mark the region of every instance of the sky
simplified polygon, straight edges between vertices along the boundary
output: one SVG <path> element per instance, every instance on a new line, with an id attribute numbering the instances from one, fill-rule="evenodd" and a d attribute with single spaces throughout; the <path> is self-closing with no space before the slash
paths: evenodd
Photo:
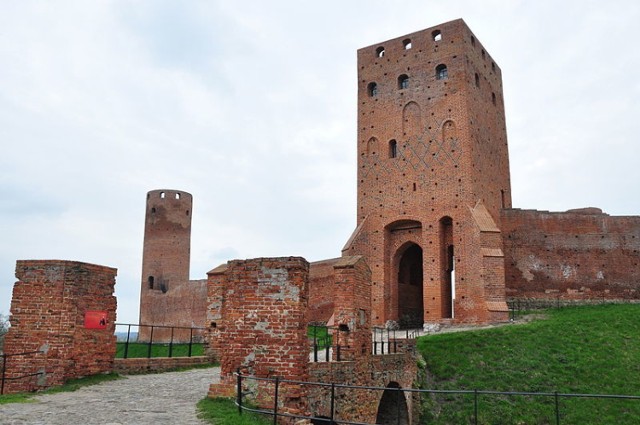
<path id="1" fill-rule="evenodd" d="M 509 146 L 513 207 L 557 211 L 592 206 L 612 215 L 640 215 L 640 147 L 637 141 L 640 129 L 640 3 L 636 0 L 548 0 L 292 1 L 30 1 L 0 0 L 0 313 L 8 314 L 17 259 L 63 259 L 117 267 L 118 322 L 137 323 L 146 193 L 155 189 L 176 189 L 193 194 L 191 279 L 204 279 L 207 271 L 231 259 L 299 255 L 310 261 L 336 257 L 354 229 L 356 218 L 356 49 L 462 17 L 502 70 Z"/>

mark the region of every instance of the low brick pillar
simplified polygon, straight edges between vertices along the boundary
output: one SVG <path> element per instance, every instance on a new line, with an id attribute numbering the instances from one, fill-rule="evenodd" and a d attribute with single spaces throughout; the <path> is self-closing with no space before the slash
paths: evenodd
<path id="1" fill-rule="evenodd" d="M 341 351 L 341 360 L 354 360 L 371 355 L 372 337 L 371 324 L 371 273 L 369 268 L 362 256 L 346 256 L 334 265 L 335 281 L 334 322 L 341 330 L 334 332 L 334 338 L 339 338 L 338 343 L 343 347 Z"/>
<path id="2" fill-rule="evenodd" d="M 115 328 L 116 312 L 116 299 L 113 295 L 117 269 L 108 267 L 71 261 L 51 260 L 21 260 L 16 263 L 16 276 L 19 281 L 14 284 L 11 308 L 11 327 L 5 338 L 5 353 L 11 355 L 7 362 L 7 378 L 44 371 L 37 380 L 31 379 L 8 380 L 5 384 L 5 393 L 34 390 L 59 385 L 70 379 L 112 371 L 116 348 Z M 42 350 L 42 354 L 20 356 L 12 354 Z"/>
<path id="3" fill-rule="evenodd" d="M 309 353 L 306 332 L 306 314 L 308 298 L 308 274 L 309 264 L 301 257 L 265 258 L 230 261 L 226 267 L 220 267 L 209 272 L 209 320 L 215 323 L 215 344 L 221 367 L 221 382 L 210 386 L 209 397 L 235 395 L 236 380 L 233 374 L 238 368 L 245 374 L 263 378 L 279 378 L 304 381 L 308 376 Z M 305 410 L 305 398 L 297 386 L 285 385 L 279 391 L 282 410 L 298 414 Z M 254 402 L 272 409 L 273 383 L 261 383 L 256 389 Z"/>

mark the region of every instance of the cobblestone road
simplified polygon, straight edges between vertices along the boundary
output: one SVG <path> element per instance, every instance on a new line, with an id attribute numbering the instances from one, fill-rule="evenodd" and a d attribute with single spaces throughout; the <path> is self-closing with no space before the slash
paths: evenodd
<path id="1" fill-rule="evenodd" d="M 122 379 L 82 388 L 79 391 L 35 396 L 32 403 L 13 403 L 0 405 L 0 424 L 15 425 L 123 425 L 146 424 L 162 425 L 167 424 L 204 424 L 196 415 L 196 403 L 206 396 L 210 384 L 219 380 L 219 368 L 211 368 L 169 373 L 129 376 Z"/>

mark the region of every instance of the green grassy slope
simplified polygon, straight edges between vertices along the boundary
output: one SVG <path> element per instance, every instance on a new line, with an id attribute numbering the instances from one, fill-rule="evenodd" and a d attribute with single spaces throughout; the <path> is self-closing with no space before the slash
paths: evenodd
<path id="1" fill-rule="evenodd" d="M 601 305 L 550 310 L 545 313 L 548 318 L 523 325 L 514 325 L 486 330 L 434 335 L 421 338 L 417 344 L 427 363 L 425 389 L 453 389 L 608 394 L 640 395 L 640 305 Z M 481 395 L 478 400 L 479 424 L 555 424 L 554 399 L 528 396 L 507 396 Z M 563 399 L 559 398 L 561 424 L 640 424 L 640 400 Z M 430 395 L 425 405 L 425 423 L 450 424 L 472 423 L 474 409 L 473 395 L 447 395 Z"/>

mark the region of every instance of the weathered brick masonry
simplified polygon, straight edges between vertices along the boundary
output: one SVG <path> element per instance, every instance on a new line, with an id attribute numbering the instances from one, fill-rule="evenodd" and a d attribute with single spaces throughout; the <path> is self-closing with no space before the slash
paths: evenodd
<path id="1" fill-rule="evenodd" d="M 115 324 L 116 314 L 116 299 L 113 295 L 117 269 L 102 266 L 71 261 L 49 260 L 26 260 L 16 262 L 16 275 L 18 282 L 14 285 L 11 307 L 11 327 L 5 338 L 5 350 L 6 354 L 44 349 L 45 353 L 34 357 L 26 356 L 11 357 L 7 377 L 12 378 L 19 375 L 45 370 L 46 374 L 34 388 L 30 380 L 7 381 L 5 389 L 9 393 L 59 385 L 70 379 L 112 371 L 116 349 Z M 103 329 L 89 329 L 85 327 L 86 313 L 93 311 L 106 312 L 106 323 Z"/>
<path id="2" fill-rule="evenodd" d="M 415 325 L 447 321 L 476 322 L 505 319 L 504 278 L 500 273 L 483 273 L 484 268 L 500 261 L 502 256 L 499 221 L 501 208 L 511 206 L 509 167 L 500 69 L 461 19 L 358 50 L 358 193 L 357 228 L 343 250 L 344 255 L 363 255 L 372 270 L 372 289 L 373 323 L 381 325 L 390 320 Z"/>
<path id="3" fill-rule="evenodd" d="M 502 218 L 505 252 L 505 263 L 508 296 L 520 298 L 558 298 L 570 300 L 640 299 L 639 283 L 640 275 L 640 217 L 612 217 L 595 208 L 562 212 L 554 212 L 512 209 L 502 210 Z"/>
<path id="4" fill-rule="evenodd" d="M 362 256 L 372 275 L 368 299 L 371 309 L 368 319 L 372 325 L 428 326 L 452 322 L 480 323 L 507 320 L 506 296 L 513 297 L 636 298 L 639 285 L 637 235 L 639 217 L 612 217 L 580 211 L 558 213 L 512 210 L 509 164 L 501 69 L 461 18 L 358 50 L 357 226 L 341 252 L 344 258 Z M 209 275 L 209 309 L 204 305 L 202 284 L 188 283 L 188 269 L 191 196 L 183 192 L 160 190 L 148 194 L 140 320 L 153 324 L 198 325 L 204 321 L 223 323 L 222 292 L 210 291 L 224 282 Z M 336 282 L 338 258 L 310 264 L 308 321 L 335 323 L 342 290 Z"/>
<path id="5" fill-rule="evenodd" d="M 209 322 L 211 334 L 211 346 L 221 365 L 221 383 L 211 385 L 209 396 L 230 396 L 235 394 L 236 381 L 233 373 L 239 368 L 243 373 L 262 378 L 282 378 L 287 380 L 350 383 L 385 387 L 391 382 L 397 382 L 405 388 L 410 387 L 415 377 L 416 363 L 411 352 L 390 356 L 371 357 L 370 301 L 370 270 L 361 257 L 353 256 L 330 261 L 332 271 L 326 263 L 320 264 L 324 281 L 323 287 L 335 297 L 333 318 L 336 328 L 342 329 L 339 337 L 334 332 L 334 343 L 340 338 L 343 362 L 310 363 L 310 353 L 306 330 L 309 319 L 309 303 L 314 301 L 309 295 L 309 264 L 301 257 L 234 260 L 209 272 Z M 329 400 L 326 390 L 310 390 L 310 386 L 287 384 L 280 387 L 279 409 L 290 413 L 323 415 L 328 406 Z M 339 417 L 344 420 L 359 420 L 366 410 L 365 417 L 374 419 L 382 393 L 364 391 L 340 396 Z M 273 405 L 273 383 L 247 381 L 257 405 L 270 409 Z"/>
<path id="6" fill-rule="evenodd" d="M 192 202 L 192 195 L 183 191 L 160 189 L 147 193 L 140 305 L 140 324 L 194 327 L 204 326 L 207 293 L 206 279 L 189 281 Z M 168 341 L 170 337 L 170 330 L 154 329 L 153 341 Z M 174 330 L 174 341 L 189 341 L 189 331 Z M 150 338 L 150 328 L 141 328 L 139 338 L 144 341 Z"/>

